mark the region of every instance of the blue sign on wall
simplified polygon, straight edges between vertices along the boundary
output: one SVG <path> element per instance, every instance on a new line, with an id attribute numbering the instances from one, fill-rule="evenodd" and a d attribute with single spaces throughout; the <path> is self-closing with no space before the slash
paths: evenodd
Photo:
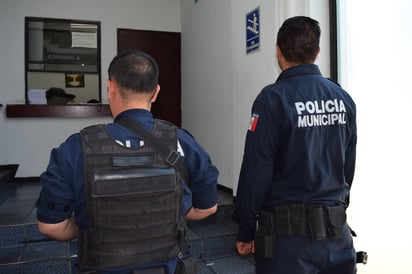
<path id="1" fill-rule="evenodd" d="M 246 53 L 249 53 L 259 49 L 260 43 L 260 16 L 259 7 L 254 10 L 246 14 Z"/>

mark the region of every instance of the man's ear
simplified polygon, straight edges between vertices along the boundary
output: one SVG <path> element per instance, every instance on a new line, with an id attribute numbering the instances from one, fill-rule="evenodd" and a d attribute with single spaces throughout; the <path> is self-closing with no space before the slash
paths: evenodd
<path id="1" fill-rule="evenodd" d="M 315 61 L 319 55 L 320 51 L 320 47 L 319 46 L 316 54 L 314 60 Z"/>
<path id="2" fill-rule="evenodd" d="M 276 56 L 279 60 L 279 57 L 283 56 L 282 55 L 282 53 L 278 44 L 276 44 Z"/>
<path id="3" fill-rule="evenodd" d="M 276 44 L 276 55 L 277 61 L 279 66 L 282 71 L 284 70 L 284 66 L 285 60 L 280 48 L 278 44 Z"/>
<path id="4" fill-rule="evenodd" d="M 157 85 L 155 91 L 152 96 L 150 100 L 151 103 L 154 103 L 155 102 L 160 91 L 160 87 L 161 86 Z"/>
<path id="5" fill-rule="evenodd" d="M 110 102 L 112 98 L 113 100 L 114 92 L 114 88 L 113 84 L 114 85 L 113 81 L 109 80 L 106 81 L 107 87 L 107 97 Z"/>

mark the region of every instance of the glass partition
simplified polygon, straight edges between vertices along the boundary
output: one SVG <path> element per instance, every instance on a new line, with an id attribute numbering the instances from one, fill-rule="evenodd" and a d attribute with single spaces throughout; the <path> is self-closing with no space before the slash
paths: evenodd
<path id="1" fill-rule="evenodd" d="M 53 100 L 59 104 L 73 103 L 77 104 L 101 102 L 101 73 L 100 26 L 100 22 L 96 21 L 76 20 L 30 17 L 25 17 L 25 70 L 26 104 L 45 104 L 50 103 L 50 94 L 45 92 L 52 87 L 54 92 L 58 89 L 57 96 L 64 97 L 66 93 L 68 100 Z"/>

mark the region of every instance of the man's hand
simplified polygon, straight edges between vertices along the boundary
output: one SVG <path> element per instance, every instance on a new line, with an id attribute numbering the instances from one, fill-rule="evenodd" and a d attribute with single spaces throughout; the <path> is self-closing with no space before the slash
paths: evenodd
<path id="1" fill-rule="evenodd" d="M 255 252 L 255 245 L 254 241 L 248 242 L 247 243 L 238 241 L 236 243 L 236 248 L 238 253 L 243 256 L 247 255 L 251 253 L 254 254 Z"/>
<path id="2" fill-rule="evenodd" d="M 200 220 L 205 218 L 213 214 L 217 211 L 217 204 L 212 207 L 207 209 L 200 209 L 192 207 L 186 215 L 186 219 L 191 221 Z"/>

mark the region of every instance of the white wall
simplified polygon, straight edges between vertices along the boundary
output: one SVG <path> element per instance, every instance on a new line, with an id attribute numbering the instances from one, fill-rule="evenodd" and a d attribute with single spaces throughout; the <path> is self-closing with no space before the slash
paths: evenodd
<path id="1" fill-rule="evenodd" d="M 182 5 L 182 126 L 188 129 L 210 154 L 213 162 L 220 170 L 219 183 L 231 188 L 233 181 L 233 148 L 232 143 L 234 138 L 233 133 L 233 105 L 231 39 L 231 8 L 230 1 L 214 0 L 201 0 L 196 4 L 192 1 L 183 0 Z"/>
<path id="2" fill-rule="evenodd" d="M 0 110 L 0 164 L 16 163 L 20 164 L 17 174 L 18 177 L 25 177 L 38 176 L 46 168 L 51 148 L 58 145 L 67 138 L 69 134 L 78 131 L 86 125 L 97 123 L 105 123 L 111 121 L 111 117 L 103 118 L 5 118 L 5 104 L 24 103 L 24 17 L 26 16 L 92 20 L 101 21 L 102 65 L 102 88 L 103 102 L 107 102 L 105 87 L 105 82 L 108 64 L 117 52 L 116 37 L 116 28 L 123 28 L 155 30 L 181 32 L 181 18 L 180 0 L 123 0 L 119 1 L 103 0 L 2 0 L 0 4 L 0 58 L 1 62 L 0 71 L 0 103 L 4 105 Z"/>
<path id="3" fill-rule="evenodd" d="M 323 31 L 321 43 L 321 55 L 318 62 L 325 76 L 329 76 L 329 22 L 327 1 L 291 0 L 262 0 L 258 1 L 234 0 L 200 0 L 195 5 L 194 1 L 182 0 L 182 59 L 183 99 L 182 105 L 183 117 L 183 126 L 190 130 L 211 154 L 213 160 L 220 170 L 220 184 L 232 189 L 236 192 L 238 177 L 243 153 L 244 139 L 250 119 L 251 106 L 256 96 L 264 86 L 275 81 L 279 73 L 275 56 L 276 33 L 284 19 L 291 16 L 300 15 L 310 15 L 319 21 Z M 246 14 L 260 6 L 261 34 L 259 51 L 247 55 L 245 46 L 246 34 Z"/>
<path id="4" fill-rule="evenodd" d="M 343 8 L 341 22 L 343 27 L 341 37 L 342 53 L 341 64 L 342 86 L 351 93 L 357 105 L 358 117 L 358 139 L 356 172 L 351 194 L 350 221 L 358 236 L 355 240 L 356 247 L 368 251 L 369 261 L 366 266 L 359 265 L 359 273 L 372 274 L 412 274 L 412 250 L 411 186 L 412 124 L 412 89 L 410 83 L 412 72 L 412 38 L 411 34 L 412 18 L 410 14 L 412 3 L 406 0 L 392 1 L 360 1 L 346 0 L 341 2 Z"/>

